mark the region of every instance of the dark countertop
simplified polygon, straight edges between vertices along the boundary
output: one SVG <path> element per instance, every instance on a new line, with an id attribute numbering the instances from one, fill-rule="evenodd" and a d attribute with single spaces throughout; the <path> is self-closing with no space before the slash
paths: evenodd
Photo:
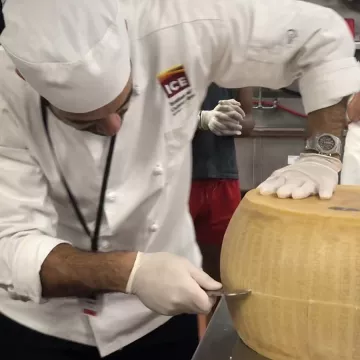
<path id="1" fill-rule="evenodd" d="M 250 349 L 241 341 L 233 327 L 230 315 L 225 301 L 222 299 L 212 319 L 204 336 L 199 345 L 197 350 L 194 355 L 192 360 L 270 360 L 259 355 Z"/>

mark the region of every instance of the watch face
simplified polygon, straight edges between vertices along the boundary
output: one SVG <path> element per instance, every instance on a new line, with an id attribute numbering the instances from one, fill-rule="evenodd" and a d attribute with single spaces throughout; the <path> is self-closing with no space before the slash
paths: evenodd
<path id="1" fill-rule="evenodd" d="M 318 140 L 318 144 L 322 151 L 325 151 L 328 152 L 335 148 L 336 143 L 334 139 L 331 136 L 327 135 L 322 135 L 324 136 L 320 136 Z"/>

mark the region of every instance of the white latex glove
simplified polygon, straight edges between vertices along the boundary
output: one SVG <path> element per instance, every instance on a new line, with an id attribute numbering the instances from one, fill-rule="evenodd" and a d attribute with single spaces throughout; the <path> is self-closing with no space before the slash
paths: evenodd
<path id="1" fill-rule="evenodd" d="M 170 253 L 140 253 L 139 251 L 127 285 L 126 292 L 136 295 L 142 302 L 147 307 L 157 313 L 165 315 L 174 315 L 184 313 L 202 313 L 206 314 L 210 312 L 216 300 L 208 296 L 204 290 L 217 290 L 222 288 L 222 284 L 216 281 L 200 269 L 196 267 L 186 259 Z"/>
<path id="2" fill-rule="evenodd" d="M 241 135 L 241 131 L 242 127 L 240 124 L 245 116 L 245 112 L 240 108 L 240 103 L 233 99 L 228 100 L 223 100 L 219 101 L 218 105 L 211 111 L 201 111 L 200 128 L 205 130 L 209 130 L 215 134 L 215 135 L 222 136 Z"/>
<path id="3" fill-rule="evenodd" d="M 321 199 L 330 199 L 338 182 L 338 175 L 342 165 L 340 160 L 332 157 L 315 154 L 301 154 L 299 159 L 293 164 L 280 169 L 276 171 L 265 181 L 258 187 L 262 195 L 268 195 L 276 193 L 279 198 L 287 198 L 291 197 L 295 199 L 302 199 L 318 193 Z"/>

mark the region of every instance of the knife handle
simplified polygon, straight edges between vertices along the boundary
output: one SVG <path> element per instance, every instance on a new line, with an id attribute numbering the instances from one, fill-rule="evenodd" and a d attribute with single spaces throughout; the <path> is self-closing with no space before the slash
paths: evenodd
<path id="1" fill-rule="evenodd" d="M 224 295 L 224 291 L 221 289 L 219 290 L 207 290 L 206 292 L 209 297 L 220 297 Z"/>

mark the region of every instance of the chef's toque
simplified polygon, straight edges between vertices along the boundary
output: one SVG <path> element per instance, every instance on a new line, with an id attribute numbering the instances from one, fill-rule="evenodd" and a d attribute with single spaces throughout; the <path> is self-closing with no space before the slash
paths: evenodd
<path id="1" fill-rule="evenodd" d="M 42 96 L 58 108 L 68 112 L 81 113 L 92 111 L 111 102 L 121 93 L 128 81 L 130 74 L 130 55 L 128 34 L 120 0 L 10 0 L 5 2 L 3 9 L 6 27 L 0 37 L 0 42 L 25 80 Z"/>

